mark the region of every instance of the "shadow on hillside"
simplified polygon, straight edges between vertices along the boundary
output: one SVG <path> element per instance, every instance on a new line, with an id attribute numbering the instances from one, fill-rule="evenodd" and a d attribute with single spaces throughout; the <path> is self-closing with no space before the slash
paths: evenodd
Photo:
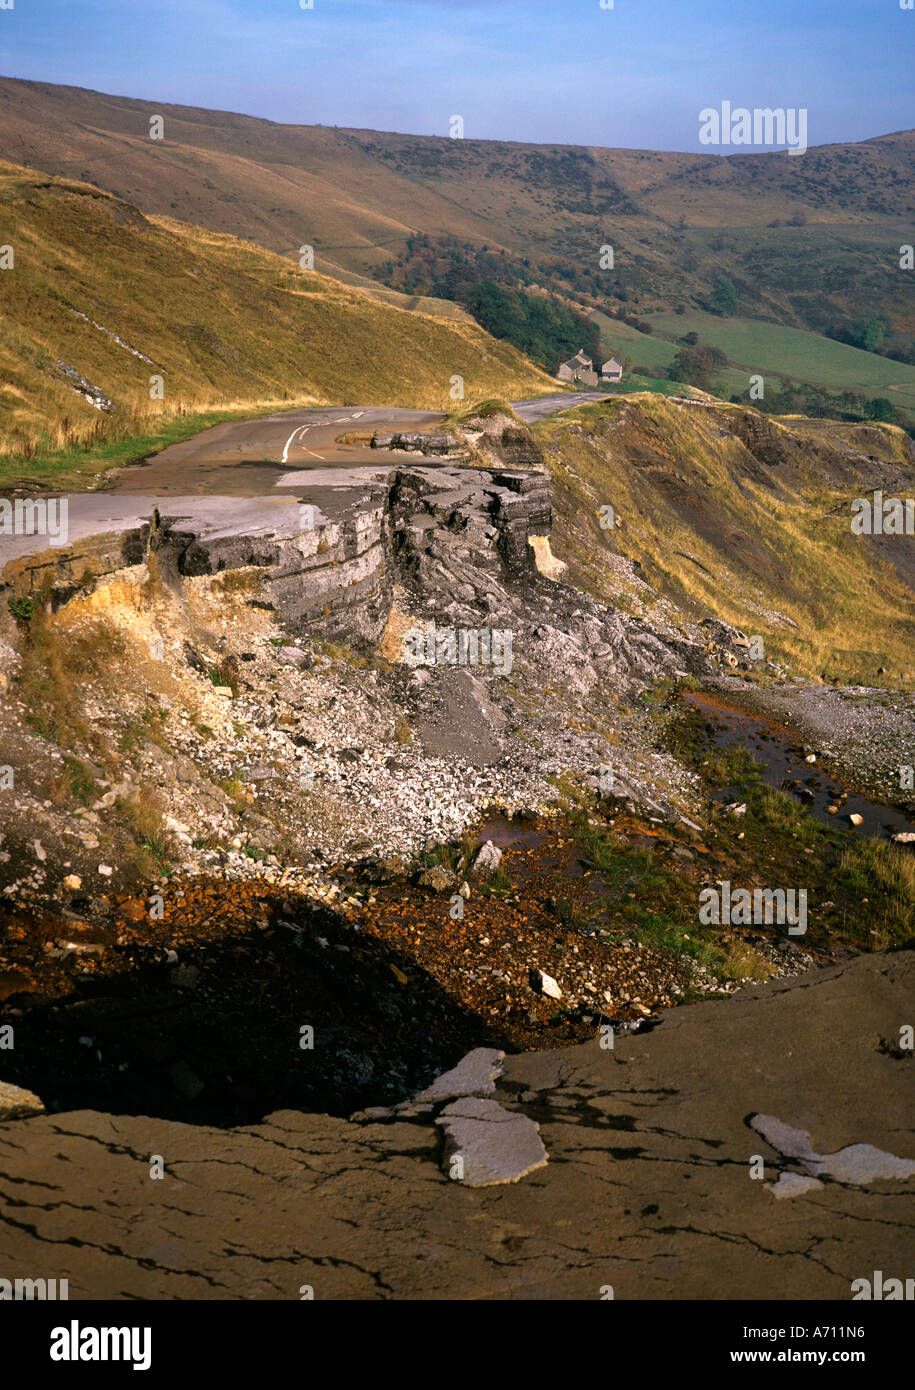
<path id="1" fill-rule="evenodd" d="M 167 965 L 164 950 L 135 945 L 118 971 L 76 979 L 77 992 L 62 1001 L 25 993 L 7 999 L 3 1021 L 15 1024 L 15 1047 L 3 1057 L 3 1079 L 36 1091 L 50 1110 L 90 1109 L 226 1126 L 256 1122 L 271 1111 L 284 1108 L 344 1115 L 366 1106 L 395 1102 L 410 1095 L 475 1045 L 503 1046 L 498 1031 L 458 1005 L 413 960 L 320 910 L 292 914 L 282 901 L 271 908 L 269 927 L 181 948 L 180 963 Z M 302 1048 L 304 1026 L 314 1029 L 312 1048 Z M 23 1010 L 22 1017 L 9 1015 L 10 1005 Z"/>

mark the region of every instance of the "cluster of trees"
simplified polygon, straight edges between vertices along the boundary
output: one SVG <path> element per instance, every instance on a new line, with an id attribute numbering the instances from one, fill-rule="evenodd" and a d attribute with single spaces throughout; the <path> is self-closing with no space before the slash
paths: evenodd
<path id="1" fill-rule="evenodd" d="M 649 321 L 641 319 L 636 315 L 620 309 L 621 310 L 605 310 L 609 317 L 615 318 L 642 333 L 648 335 L 652 334 L 654 330 L 652 325 Z"/>
<path id="2" fill-rule="evenodd" d="M 474 286 L 485 280 L 506 284 L 533 283 L 535 276 L 529 261 L 512 258 L 503 250 L 495 250 L 487 246 L 477 247 L 449 236 L 434 238 L 417 233 L 408 238 L 404 255 L 375 271 L 376 278 L 407 293 L 450 299 L 463 304 Z"/>
<path id="3" fill-rule="evenodd" d="M 886 323 L 876 316 L 868 316 L 854 321 L 850 324 L 837 326 L 830 329 L 828 335 L 835 340 L 857 347 L 869 352 L 878 353 L 884 345 L 886 334 Z"/>
<path id="4" fill-rule="evenodd" d="M 764 400 L 749 402 L 748 395 L 731 397 L 735 403 L 751 403 L 755 408 L 767 413 L 803 415 L 812 418 L 826 418 L 855 421 L 874 421 L 900 425 L 915 434 L 915 429 L 905 415 L 887 398 L 879 397 L 869 399 L 862 394 L 851 390 L 834 393 L 814 385 L 782 379 L 779 389 L 775 391 L 768 386 Z"/>
<path id="5" fill-rule="evenodd" d="M 853 320 L 850 324 L 832 326 L 825 330 L 825 334 L 832 339 L 890 359 L 909 364 L 915 364 L 915 345 L 909 340 L 897 339 L 895 344 L 888 342 L 887 335 L 888 331 L 886 321 L 874 315 Z"/>
<path id="6" fill-rule="evenodd" d="M 586 316 L 549 294 L 526 288 L 546 278 L 526 258 L 520 259 L 486 246 L 476 247 L 452 237 L 433 238 L 419 233 L 408 238 L 405 255 L 376 271 L 376 277 L 405 292 L 448 299 L 460 304 L 492 335 L 511 343 L 552 373 L 560 363 L 582 348 L 597 361 L 600 355 L 600 335 L 597 326 Z"/>
<path id="7" fill-rule="evenodd" d="M 728 360 L 725 354 L 716 348 L 698 344 L 698 335 L 692 333 L 686 336 L 694 342 L 685 342 L 668 369 L 668 375 L 671 380 L 698 387 L 703 390 L 709 390 L 712 377 L 715 373 L 728 365 Z"/>
<path id="8" fill-rule="evenodd" d="M 572 356 L 581 348 L 597 362 L 600 357 L 600 332 L 595 323 L 552 296 L 528 293 L 486 280 L 476 285 L 467 294 L 464 305 L 482 327 L 494 336 L 511 343 L 551 372 L 555 372 L 560 362 Z"/>
<path id="9" fill-rule="evenodd" d="M 711 305 L 714 311 L 723 316 L 732 316 L 737 313 L 738 305 L 738 293 L 736 287 L 731 279 L 723 273 L 719 273 L 713 286 L 711 298 Z"/>

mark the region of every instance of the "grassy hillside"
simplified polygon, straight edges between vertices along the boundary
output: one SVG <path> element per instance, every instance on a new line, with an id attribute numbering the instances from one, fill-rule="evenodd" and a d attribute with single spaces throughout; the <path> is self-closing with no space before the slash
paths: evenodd
<path id="1" fill-rule="evenodd" d="M 885 396 L 904 409 L 915 409 L 915 367 L 901 363 L 801 330 L 739 317 L 725 318 L 706 313 L 692 312 L 681 316 L 671 313 L 646 316 L 656 333 L 649 339 L 637 334 L 642 341 L 654 342 L 655 334 L 672 340 L 692 331 L 697 332 L 701 342 L 721 349 L 733 364 L 745 368 L 747 373 L 759 373 L 773 377 L 784 376 L 822 386 L 835 393 L 853 387 L 870 396 Z M 676 351 L 671 342 L 655 345 L 662 351 Z"/>
<path id="2" fill-rule="evenodd" d="M 623 322 L 596 310 L 591 316 L 598 326 L 603 348 L 608 355 L 613 352 L 626 354 L 632 361 L 635 367 L 644 366 L 663 372 L 667 370 L 676 355 L 677 349 L 672 343 L 659 335 L 642 333 Z"/>
<path id="3" fill-rule="evenodd" d="M 850 501 L 882 486 L 888 495 L 915 496 L 915 459 L 906 433 L 889 425 L 852 426 L 823 421 L 774 420 L 730 404 L 679 407 L 657 394 L 620 397 L 553 418 L 534 427 L 555 478 L 553 552 L 568 563 L 573 581 L 618 604 L 655 607 L 657 594 L 697 617 L 715 615 L 764 640 L 767 655 L 811 676 L 875 683 L 882 667 L 890 683 L 910 684 L 915 676 L 915 567 L 909 537 L 866 538 L 852 535 Z M 600 507 L 610 504 L 621 522 L 613 531 L 600 528 Z M 624 561 L 637 561 L 648 588 Z"/>
<path id="4" fill-rule="evenodd" d="M 390 304 L 314 272 L 302 271 L 256 245 L 165 219 L 144 217 L 134 206 L 90 186 L 0 164 L 0 241 L 14 247 L 15 267 L 0 273 L 0 451 L 7 477 L 17 461 L 40 460 L 50 451 L 146 432 L 166 419 L 199 412 L 345 400 L 450 409 L 449 385 L 454 374 L 464 377 L 468 396 L 539 394 L 552 383 L 512 348 L 487 336 L 476 324 L 460 316 L 440 318 Z M 162 377 L 164 400 L 150 400 L 150 376 Z"/>
<path id="5" fill-rule="evenodd" d="M 103 187 L 145 210 L 251 239 L 275 251 L 291 255 L 304 241 L 316 247 L 319 270 L 385 274 L 391 264 L 398 288 L 408 239 L 414 232 L 455 239 L 471 258 L 482 246 L 504 250 L 516 279 L 564 285 L 570 293 L 622 303 L 639 311 L 705 304 L 718 271 L 725 270 L 737 284 L 742 314 L 820 332 L 865 313 L 881 314 L 902 349 L 915 343 L 915 275 L 898 269 L 898 247 L 913 238 L 915 131 L 854 144 L 813 149 L 800 159 L 777 153 L 718 156 L 464 140 L 306 126 L 288 126 L 241 115 L 110 96 L 80 89 L 1 78 L 0 153 L 12 160 Z M 608 242 L 616 251 L 616 270 L 601 271 L 598 252 Z M 148 138 L 151 115 L 164 116 L 165 139 Z"/>

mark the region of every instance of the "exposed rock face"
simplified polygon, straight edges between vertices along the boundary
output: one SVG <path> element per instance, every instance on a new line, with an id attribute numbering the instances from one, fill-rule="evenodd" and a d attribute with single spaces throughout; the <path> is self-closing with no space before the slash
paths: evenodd
<path id="1" fill-rule="evenodd" d="M 70 1298 L 298 1298 L 305 1283 L 318 1299 L 366 1298 L 599 1299 L 608 1284 L 618 1299 L 851 1299 L 851 1282 L 876 1270 L 900 1278 L 910 1272 L 910 1210 L 915 1177 L 852 1166 L 805 1182 L 808 1143 L 785 1142 L 800 1131 L 824 1154 L 868 1143 L 910 1164 L 915 1157 L 908 1097 L 899 1075 L 913 1064 L 880 1046 L 909 1014 L 915 975 L 915 955 L 872 956 L 668 1014 L 650 1033 L 617 1037 L 612 1051 L 593 1041 L 572 1049 L 509 1056 L 495 1079 L 496 1056 L 485 1054 L 439 1079 L 437 1094 L 458 1119 L 509 1133 L 511 1120 L 536 1125 L 550 1161 L 512 1183 L 477 1187 L 442 1172 L 442 1128 L 425 1106 L 351 1120 L 281 1111 L 255 1125 L 228 1131 L 89 1111 L 37 1116 L 0 1126 L 0 1265 L 8 1274 L 38 1269 L 70 1280 Z M 759 1114 L 780 1117 L 768 1140 L 748 1123 Z M 163 1155 L 165 1176 L 150 1178 L 150 1154 Z M 444 1093 L 469 1089 L 484 1100 L 448 1099 Z M 489 1103 L 501 1108 L 510 1121 L 487 1118 Z M 751 1176 L 757 1155 L 765 1162 L 758 1181 Z"/>
<path id="2" fill-rule="evenodd" d="M 170 563 L 180 575 L 195 576 L 254 565 L 267 570 L 263 598 L 272 604 L 285 628 L 293 634 L 305 631 L 374 643 L 383 630 L 390 606 L 392 580 L 390 535 L 387 520 L 390 486 L 385 479 L 359 476 L 352 487 L 337 489 L 323 501 L 325 509 L 311 504 L 296 507 L 285 528 L 261 535 L 242 526 L 218 533 L 187 533 L 180 517 L 162 517 L 154 545 L 159 555 L 168 554 Z"/>
<path id="3" fill-rule="evenodd" d="M 753 456 L 769 468 L 793 462 L 792 452 L 787 448 L 779 427 L 760 412 L 749 410 L 741 415 L 734 431 Z"/>
<path id="4" fill-rule="evenodd" d="M 235 499 L 178 499 L 157 507 L 154 499 L 132 498 L 126 514 L 123 500 L 98 496 L 70 498 L 71 544 L 66 547 L 31 554 L 24 542 L 0 548 L 0 585 L 22 594 L 48 591 L 55 606 L 123 568 L 154 558 L 160 577 L 177 585 L 181 579 L 256 565 L 266 571 L 265 595 L 290 633 L 324 634 L 377 643 L 390 611 L 392 587 L 400 571 L 451 584 L 455 564 L 503 579 L 535 569 L 529 537 L 549 533 L 551 517 L 549 481 L 546 475 L 437 467 L 408 469 L 351 469 L 332 474 L 331 484 L 308 490 L 318 500 L 304 505 L 293 498 Z"/>
<path id="5" fill-rule="evenodd" d="M 164 718 L 169 730 L 136 746 L 93 806 L 91 826 L 51 804 L 52 779 L 66 770 L 61 753 L 28 730 L 23 702 L 0 706 L 0 739 L 15 749 L 16 788 L 0 862 L 3 893 L 53 892 L 72 874 L 86 893 L 133 883 L 131 826 L 115 804 L 153 797 L 171 815 L 170 852 L 187 871 L 246 876 L 259 871 L 248 850 L 272 860 L 267 873 L 308 877 L 302 852 L 338 859 L 366 853 L 417 855 L 426 844 L 458 837 L 485 809 L 530 810 L 556 804 L 558 779 L 569 777 L 583 790 L 600 791 L 599 768 L 614 763 L 614 794 L 674 823 L 696 815 L 695 777 L 655 745 L 653 731 L 639 710 L 621 706 L 664 678 L 707 672 L 711 659 L 698 631 L 658 633 L 652 626 L 541 574 L 531 540 L 550 530 L 550 481 L 536 471 L 406 465 L 321 470 L 301 475 L 306 503 L 295 496 L 156 498 L 87 495 L 72 498 L 67 551 L 36 554 L 14 537 L 0 581 L 34 594 L 48 581 L 61 609 L 51 626 L 64 654 L 78 629 L 99 633 L 104 657 L 97 678 L 75 692 L 90 721 L 127 736 L 137 721 Z M 240 808 L 225 790 L 237 780 L 254 789 Z M 405 653 L 408 634 L 425 639 L 418 661 Z M 433 893 L 459 889 L 438 873 L 427 884 Z M 341 641 L 342 656 L 320 650 L 327 637 Z M 442 633 L 456 649 L 451 656 L 436 645 Z M 76 743 L 70 751 L 91 760 L 90 746 Z M 120 849 L 96 853 L 106 835 Z M 253 816 L 254 794 L 268 818 Z M 39 833 L 47 860 L 33 849 Z"/>
<path id="6" fill-rule="evenodd" d="M 481 462 L 491 467 L 544 470 L 546 465 L 544 456 L 529 427 L 517 418 L 503 411 L 490 416 L 475 416 L 464 421 L 456 430 Z"/>
<path id="7" fill-rule="evenodd" d="M 546 474 L 440 468 L 397 472 L 391 487 L 391 514 L 398 565 L 404 576 L 416 579 L 428 590 L 440 581 L 449 595 L 458 574 L 465 589 L 492 590 L 480 576 L 490 575 L 496 582 L 523 578 L 535 569 L 529 538 L 549 531 L 551 523 L 550 483 Z"/>

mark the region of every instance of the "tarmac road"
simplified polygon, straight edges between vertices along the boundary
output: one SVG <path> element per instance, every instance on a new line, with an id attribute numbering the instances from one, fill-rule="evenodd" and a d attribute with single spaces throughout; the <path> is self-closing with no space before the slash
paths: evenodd
<path id="1" fill-rule="evenodd" d="M 346 495 L 349 486 L 384 476 L 398 458 L 416 465 L 418 454 L 372 449 L 369 442 L 374 432 L 432 432 L 441 426 L 444 414 L 396 407 L 320 407 L 220 424 L 109 476 L 102 492 L 64 494 L 68 510 L 65 547 L 103 533 L 127 535 L 139 531 L 157 509 L 183 517 L 202 534 L 244 528 L 275 530 L 294 523 L 294 503 L 302 500 L 333 511 L 334 501 Z M 510 403 L 520 418 L 532 422 L 602 397 L 590 393 L 561 393 L 531 401 Z M 46 551 L 50 545 L 44 530 L 37 533 L 0 535 L 0 577 L 8 562 Z M 423 467 L 436 467 L 435 457 L 422 457 Z M 363 436 L 361 442 L 340 442 L 345 437 Z"/>
<path id="2" fill-rule="evenodd" d="M 223 423 L 161 451 L 144 462 L 118 471 L 107 484 L 106 492 L 164 496 L 212 495 L 255 496 L 284 486 L 284 475 L 288 472 L 291 487 L 300 487 L 302 471 L 379 464 L 379 454 L 369 446 L 368 438 L 376 432 L 431 432 L 440 426 L 446 416 L 437 412 L 384 407 L 354 406 L 298 410 L 255 419 Z M 600 399 L 595 393 L 561 393 L 531 401 L 511 402 L 513 410 L 528 423 L 540 420 L 558 412 Z M 385 453 L 385 462 L 401 457 L 415 461 L 416 454 Z M 346 435 L 366 435 L 365 442 L 340 443 Z"/>

